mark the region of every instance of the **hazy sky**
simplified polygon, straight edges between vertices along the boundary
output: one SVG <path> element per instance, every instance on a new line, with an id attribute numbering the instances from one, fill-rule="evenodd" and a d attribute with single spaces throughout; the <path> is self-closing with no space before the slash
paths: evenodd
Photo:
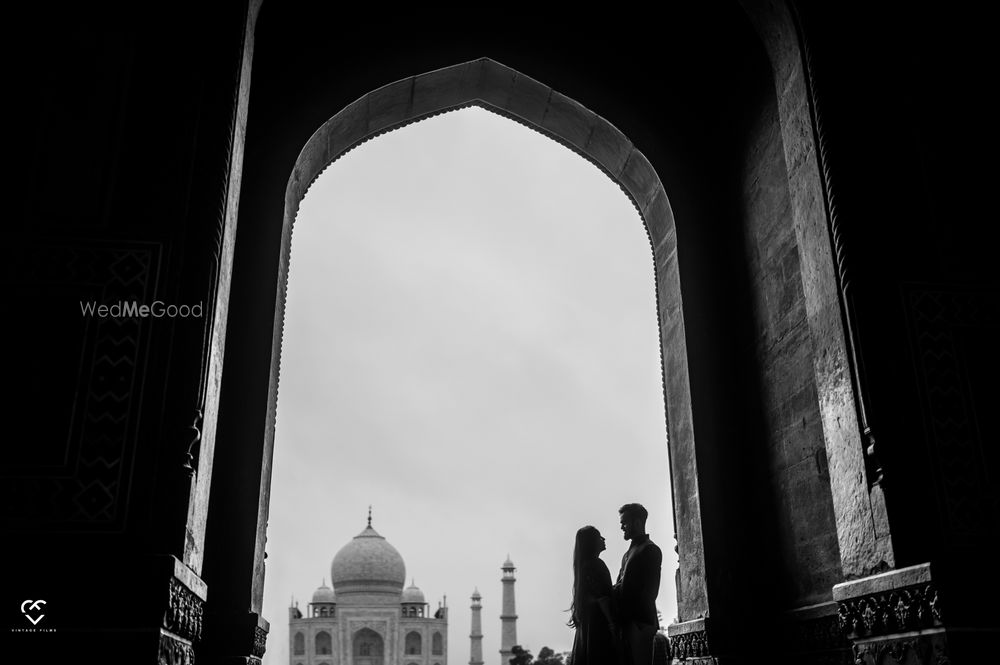
<path id="1" fill-rule="evenodd" d="M 548 138 L 481 109 L 467 109 L 432 118 L 366 142 L 330 166 L 305 197 L 294 228 L 282 358 L 270 513 L 264 614 L 272 624 L 264 665 L 289 664 L 287 608 L 293 595 L 303 612 L 339 549 L 364 529 L 368 505 L 373 505 L 375 529 L 401 552 L 410 578 L 424 591 L 433 611 L 445 594 L 449 608 L 448 665 L 469 663 L 470 595 L 477 586 L 483 597 L 483 649 L 486 665 L 499 665 L 501 564 L 509 553 L 517 568 L 518 641 L 535 654 L 543 646 L 568 651 L 574 634 L 565 624 L 571 599 L 573 539 L 579 526 L 595 524 L 608 539 L 604 559 L 615 576 L 627 545 L 619 531 L 617 508 L 625 502 L 642 501 L 651 513 L 647 529 L 665 554 L 658 604 L 666 624 L 676 615 L 674 546 L 651 251 L 640 218 L 623 192 L 593 165 Z"/>

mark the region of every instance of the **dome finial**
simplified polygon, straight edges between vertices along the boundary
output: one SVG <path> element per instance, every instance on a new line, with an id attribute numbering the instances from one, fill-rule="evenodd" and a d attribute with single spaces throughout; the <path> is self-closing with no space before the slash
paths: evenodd
<path id="1" fill-rule="evenodd" d="M 367 526 L 371 528 L 372 516 L 372 507 L 370 504 L 368 508 Z"/>

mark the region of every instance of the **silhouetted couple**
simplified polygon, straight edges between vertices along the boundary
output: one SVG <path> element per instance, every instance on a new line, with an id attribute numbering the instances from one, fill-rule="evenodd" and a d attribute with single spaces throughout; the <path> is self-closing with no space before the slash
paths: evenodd
<path id="1" fill-rule="evenodd" d="M 632 502 L 619 508 L 621 530 L 625 540 L 631 541 L 629 549 L 623 557 L 617 581 L 613 586 L 609 570 L 598 555 L 606 549 L 605 540 L 594 526 L 585 526 L 577 531 L 573 559 L 574 579 L 570 626 L 577 628 L 572 651 L 572 665 L 652 665 L 654 635 L 659 627 L 655 603 L 659 588 L 662 554 L 658 546 L 650 540 L 645 528 L 648 513 L 642 505 Z"/>

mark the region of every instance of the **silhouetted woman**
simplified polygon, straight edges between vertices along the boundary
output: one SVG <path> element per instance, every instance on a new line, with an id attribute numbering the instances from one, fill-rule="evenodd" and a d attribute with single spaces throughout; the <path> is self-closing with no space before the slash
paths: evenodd
<path id="1" fill-rule="evenodd" d="M 572 665 L 613 665 L 618 661 L 614 638 L 617 631 L 611 611 L 612 584 L 609 569 L 599 557 L 600 552 L 606 549 L 605 540 L 594 526 L 583 526 L 576 534 L 573 561 L 574 580 L 571 618 L 567 625 L 576 629 L 572 653 Z"/>

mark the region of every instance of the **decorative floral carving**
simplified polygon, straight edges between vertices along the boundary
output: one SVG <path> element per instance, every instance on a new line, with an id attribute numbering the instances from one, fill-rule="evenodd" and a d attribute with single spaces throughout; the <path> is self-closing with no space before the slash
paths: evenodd
<path id="1" fill-rule="evenodd" d="M 838 612 L 841 629 L 845 635 L 865 636 L 880 635 L 911 630 L 915 630 L 941 624 L 942 616 L 937 590 L 932 583 L 924 584 L 865 596 L 840 602 Z"/>
<path id="2" fill-rule="evenodd" d="M 168 606 L 163 618 L 163 627 L 175 634 L 186 639 L 196 642 L 200 642 L 204 610 L 204 604 L 202 600 L 175 578 L 171 578 L 170 585 Z"/>

